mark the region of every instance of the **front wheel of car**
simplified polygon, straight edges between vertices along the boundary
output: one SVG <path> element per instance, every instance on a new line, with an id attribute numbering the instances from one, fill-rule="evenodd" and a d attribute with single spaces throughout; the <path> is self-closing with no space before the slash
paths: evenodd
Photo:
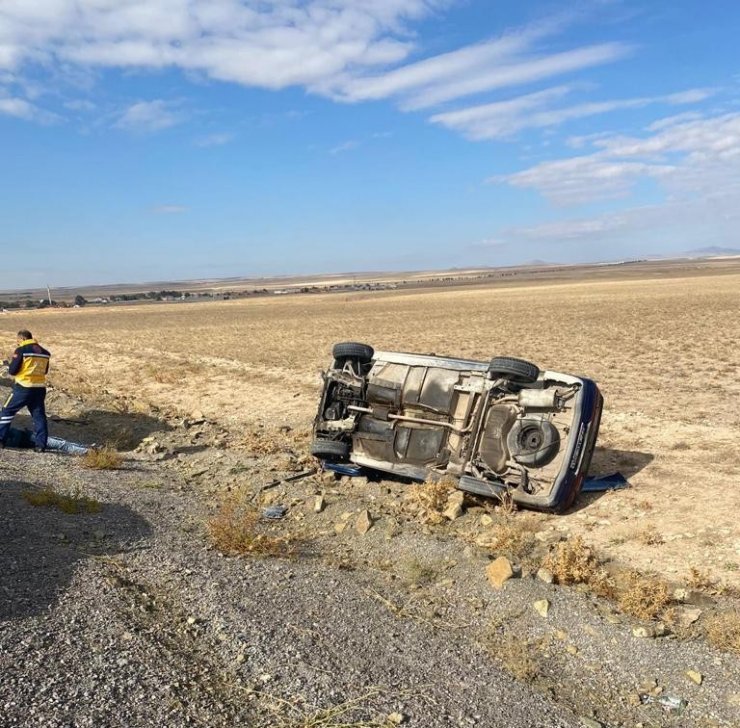
<path id="1" fill-rule="evenodd" d="M 488 370 L 490 374 L 496 378 L 503 378 L 508 379 L 517 383 L 526 384 L 533 383 L 538 379 L 540 371 L 536 365 L 527 361 L 511 357 L 494 357 L 490 362 Z"/>
<path id="2" fill-rule="evenodd" d="M 338 460 L 346 460 L 350 451 L 350 444 L 342 441 L 323 439 L 319 438 L 314 440 L 311 447 L 311 454 L 321 459 Z"/>
<path id="3" fill-rule="evenodd" d="M 361 363 L 365 364 L 370 362 L 374 355 L 374 348 L 365 344 L 353 342 L 336 343 L 333 348 L 333 356 L 335 360 L 352 359 L 357 360 Z"/>

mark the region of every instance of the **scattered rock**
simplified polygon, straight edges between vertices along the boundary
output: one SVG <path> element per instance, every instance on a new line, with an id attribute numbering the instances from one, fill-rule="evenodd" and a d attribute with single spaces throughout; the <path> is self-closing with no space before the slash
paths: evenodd
<path id="1" fill-rule="evenodd" d="M 481 526 L 486 527 L 487 527 L 493 524 L 493 519 L 490 515 L 486 514 L 482 514 L 480 518 L 480 522 Z"/>
<path id="2" fill-rule="evenodd" d="M 364 535 L 372 528 L 373 522 L 369 512 L 367 510 L 363 510 L 360 514 L 355 522 L 355 529 L 358 534 Z"/>
<path id="3" fill-rule="evenodd" d="M 543 618 L 547 618 L 550 606 L 550 602 L 546 599 L 541 599 L 543 600 L 538 600 L 533 603 L 534 608 Z"/>
<path id="4" fill-rule="evenodd" d="M 656 637 L 655 630 L 650 626 L 641 626 L 633 628 L 632 632 L 633 636 L 640 638 L 652 638 Z"/>
<path id="5" fill-rule="evenodd" d="M 599 721 L 589 717 L 583 716 L 579 718 L 581 723 L 585 728 L 603 728 L 603 724 Z"/>
<path id="6" fill-rule="evenodd" d="M 698 621 L 702 613 L 702 610 L 698 608 L 683 607 L 676 610 L 678 623 L 685 628 Z"/>
<path id="7" fill-rule="evenodd" d="M 703 681 L 703 676 L 700 672 L 693 670 L 688 670 L 685 674 L 691 681 L 698 685 L 701 685 Z"/>
<path id="8" fill-rule="evenodd" d="M 401 724 L 405 722 L 406 718 L 403 714 L 398 712 L 394 712 L 387 716 L 387 721 L 392 724 L 397 725 Z"/>
<path id="9" fill-rule="evenodd" d="M 323 495 L 318 495 L 315 497 L 313 509 L 315 513 L 321 513 L 324 509 L 326 505 L 325 499 Z"/>
<path id="10" fill-rule="evenodd" d="M 579 650 L 578 649 L 575 645 L 567 645 L 565 649 L 567 653 L 574 656 L 578 654 Z"/>
<path id="11" fill-rule="evenodd" d="M 684 588 L 676 588 L 673 593 L 673 599 L 677 602 L 684 602 L 688 600 L 689 595 L 689 591 Z"/>
<path id="12" fill-rule="evenodd" d="M 340 521 L 334 524 L 334 530 L 337 535 L 341 535 L 344 531 L 346 528 L 346 521 Z"/>
<path id="13" fill-rule="evenodd" d="M 194 617 L 191 616 L 187 618 L 187 624 L 190 626 L 196 625 L 197 619 Z"/>
<path id="14" fill-rule="evenodd" d="M 564 538 L 563 534 L 554 531 L 548 530 L 543 530 L 535 533 L 535 539 L 542 543 L 547 545 L 554 544 L 560 542 Z"/>
<path id="15" fill-rule="evenodd" d="M 503 586 L 513 575 L 512 565 L 508 558 L 502 556 L 496 559 L 487 566 L 486 573 L 487 577 L 492 586 L 498 589 L 504 588 Z"/>
<path id="16" fill-rule="evenodd" d="M 454 491 L 447 497 L 446 508 L 442 514 L 449 520 L 455 520 L 463 514 L 464 493 L 461 491 Z"/>
<path id="17" fill-rule="evenodd" d="M 537 572 L 536 577 L 540 580 L 548 584 L 554 583 L 554 576 L 549 570 L 544 568 L 540 568 Z"/>

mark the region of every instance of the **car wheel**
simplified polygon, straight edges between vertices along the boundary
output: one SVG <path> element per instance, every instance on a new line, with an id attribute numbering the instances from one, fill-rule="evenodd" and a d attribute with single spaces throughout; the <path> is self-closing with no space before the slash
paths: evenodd
<path id="1" fill-rule="evenodd" d="M 374 348 L 368 345 L 354 342 L 336 343 L 333 348 L 333 356 L 335 360 L 339 360 L 351 358 L 359 361 L 364 364 L 370 362 L 374 355 Z"/>
<path id="2" fill-rule="evenodd" d="M 509 379 L 517 383 L 526 384 L 535 382 L 539 376 L 540 370 L 536 365 L 527 361 L 511 357 L 494 357 L 490 362 L 488 371 L 496 377 Z"/>
<path id="3" fill-rule="evenodd" d="M 336 440 L 320 439 L 315 439 L 311 446 L 311 454 L 321 459 L 340 460 L 346 460 L 350 451 L 350 445 L 346 442 Z"/>
<path id="4" fill-rule="evenodd" d="M 507 436 L 507 446 L 514 460 L 523 465 L 537 467 L 542 467 L 552 461 L 559 451 L 560 445 L 560 438 L 557 428 L 548 421 L 535 418 L 525 418 L 516 421 Z"/>

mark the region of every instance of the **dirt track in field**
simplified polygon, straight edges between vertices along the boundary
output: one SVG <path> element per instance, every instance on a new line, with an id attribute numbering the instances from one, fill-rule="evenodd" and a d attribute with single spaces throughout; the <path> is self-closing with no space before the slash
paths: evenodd
<path id="1" fill-rule="evenodd" d="M 729 585 L 740 586 L 740 492 L 736 489 L 740 468 L 740 366 L 737 309 L 740 275 L 736 262 L 721 268 L 637 279 L 549 282 L 511 286 L 264 298 L 215 303 L 165 304 L 8 314 L 0 319 L 0 332 L 10 349 L 16 329 L 28 326 L 54 353 L 52 384 L 92 401 L 103 396 L 114 399 L 121 411 L 148 413 L 154 408 L 173 414 L 200 412 L 233 432 L 276 431 L 282 424 L 301 430 L 308 428 L 315 411 L 319 369 L 328 363 L 333 342 L 344 340 L 364 341 L 376 347 L 486 359 L 493 355 L 514 355 L 534 361 L 543 367 L 590 376 L 598 382 L 606 399 L 599 446 L 592 470 L 601 473 L 620 470 L 630 478 L 631 489 L 598 497 L 582 498 L 573 513 L 545 519 L 563 530 L 580 534 L 613 559 L 678 580 L 687 578 L 692 567 Z"/>

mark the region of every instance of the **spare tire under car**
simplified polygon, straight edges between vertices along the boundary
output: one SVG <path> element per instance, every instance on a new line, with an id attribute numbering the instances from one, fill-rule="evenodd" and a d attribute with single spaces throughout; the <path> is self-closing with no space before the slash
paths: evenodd
<path id="1" fill-rule="evenodd" d="M 507 448 L 515 461 L 523 465 L 535 467 L 543 467 L 554 459 L 560 448 L 560 438 L 557 428 L 550 422 L 541 418 L 525 417 L 516 421 L 509 432 L 506 439 Z"/>

